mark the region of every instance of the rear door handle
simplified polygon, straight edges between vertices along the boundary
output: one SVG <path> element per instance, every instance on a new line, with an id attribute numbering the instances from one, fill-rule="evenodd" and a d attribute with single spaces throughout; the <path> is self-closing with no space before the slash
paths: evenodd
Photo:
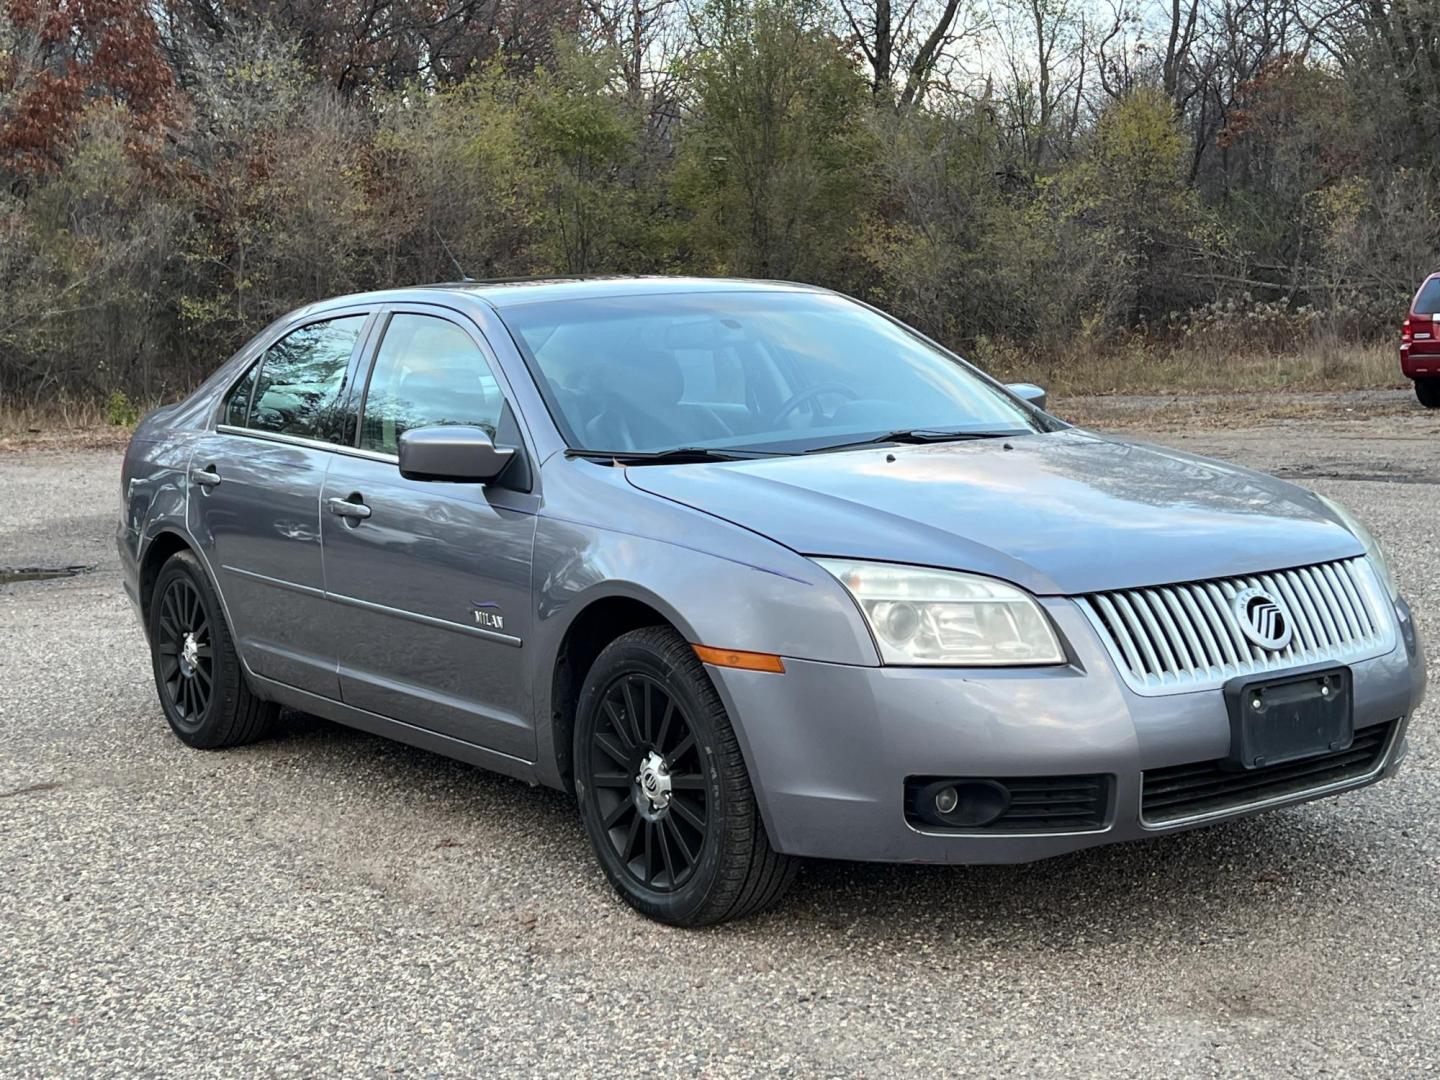
<path id="1" fill-rule="evenodd" d="M 204 487 L 213 487 L 221 483 L 221 478 L 213 465 L 209 465 L 205 469 L 193 471 L 191 475 L 194 482 Z"/>
<path id="2" fill-rule="evenodd" d="M 371 508 L 358 500 L 359 496 L 353 496 L 349 499 L 336 497 L 328 500 L 327 505 L 331 513 L 344 518 L 358 521 L 368 519 L 371 515 Z"/>

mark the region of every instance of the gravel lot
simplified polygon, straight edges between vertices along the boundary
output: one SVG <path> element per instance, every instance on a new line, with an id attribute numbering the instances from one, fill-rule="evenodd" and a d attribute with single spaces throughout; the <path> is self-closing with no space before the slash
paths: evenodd
<path id="1" fill-rule="evenodd" d="M 96 571 L 72 579 L 0 585 L 0 1073 L 23 1076 L 79 1073 L 194 1076 L 524 1073 L 840 1074 L 1293 1075 L 1433 1075 L 1440 1035 L 1440 744 L 1433 702 L 1411 726 L 1412 756 L 1398 779 L 1347 797 L 1195 833 L 1018 867 L 942 868 L 811 864 L 780 908 L 752 922 L 694 934 L 650 925 L 612 899 L 566 798 L 302 716 L 277 740 L 222 754 L 189 751 L 170 735 L 155 701 L 142 634 L 119 586 L 111 536 L 117 498 L 117 452 L 37 450 L 0 454 L 0 565 L 97 563 Z M 1432 570 L 1440 532 L 1440 418 L 1397 407 L 1400 415 L 1151 432 L 1147 437 L 1283 473 L 1348 502 L 1381 536 L 1430 641 L 1440 641 L 1440 582 Z"/>

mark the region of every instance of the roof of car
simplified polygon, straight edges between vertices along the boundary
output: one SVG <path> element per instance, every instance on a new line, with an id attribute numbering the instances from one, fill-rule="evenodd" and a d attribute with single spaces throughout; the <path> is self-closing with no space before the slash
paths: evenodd
<path id="1" fill-rule="evenodd" d="M 392 288 L 327 298 L 296 309 L 286 315 L 282 321 L 291 322 L 348 307 L 422 300 L 439 301 L 439 294 L 460 294 L 500 310 L 536 303 L 603 297 L 734 292 L 828 292 L 821 287 L 791 282 L 771 280 L 664 276 L 595 276 L 589 277 L 546 278 L 448 282 Z"/>
<path id="2" fill-rule="evenodd" d="M 557 300 L 638 295 L 740 291 L 817 291 L 814 286 L 784 281 L 670 276 L 595 276 L 580 277 L 466 281 L 437 284 L 426 288 L 464 291 L 481 298 L 497 308 Z"/>

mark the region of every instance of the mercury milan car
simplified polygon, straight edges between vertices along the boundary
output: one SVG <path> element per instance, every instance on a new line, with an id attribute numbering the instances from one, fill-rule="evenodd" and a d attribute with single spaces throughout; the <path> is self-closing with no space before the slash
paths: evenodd
<path id="1" fill-rule="evenodd" d="M 160 701 L 173 732 L 194 748 L 223 748 L 258 738 L 287 706 L 572 794 L 601 868 L 625 900 L 657 920 L 696 926 L 757 912 L 786 890 L 800 857 L 942 863 L 1015 862 L 1187 829 L 1366 786 L 1397 769 L 1425 682 L 1415 626 L 1370 532 L 1336 502 L 1249 470 L 1081 430 L 1050 416 L 1038 387 L 1002 385 L 884 313 L 833 292 L 798 285 L 721 280 L 615 279 L 435 286 L 345 297 L 302 308 L 265 329 L 188 398 L 145 419 L 125 455 L 119 543 L 127 587 L 146 628 Z"/>

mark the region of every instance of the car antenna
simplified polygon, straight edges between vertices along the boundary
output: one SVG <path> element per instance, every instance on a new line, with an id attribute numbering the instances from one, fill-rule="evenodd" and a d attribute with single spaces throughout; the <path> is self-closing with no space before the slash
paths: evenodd
<path id="1" fill-rule="evenodd" d="M 445 241 L 436 228 L 432 224 L 432 231 L 455 269 L 459 273 L 461 282 L 474 282 L 475 280 L 465 273 L 461 265 L 455 257 L 449 246 Z"/>

